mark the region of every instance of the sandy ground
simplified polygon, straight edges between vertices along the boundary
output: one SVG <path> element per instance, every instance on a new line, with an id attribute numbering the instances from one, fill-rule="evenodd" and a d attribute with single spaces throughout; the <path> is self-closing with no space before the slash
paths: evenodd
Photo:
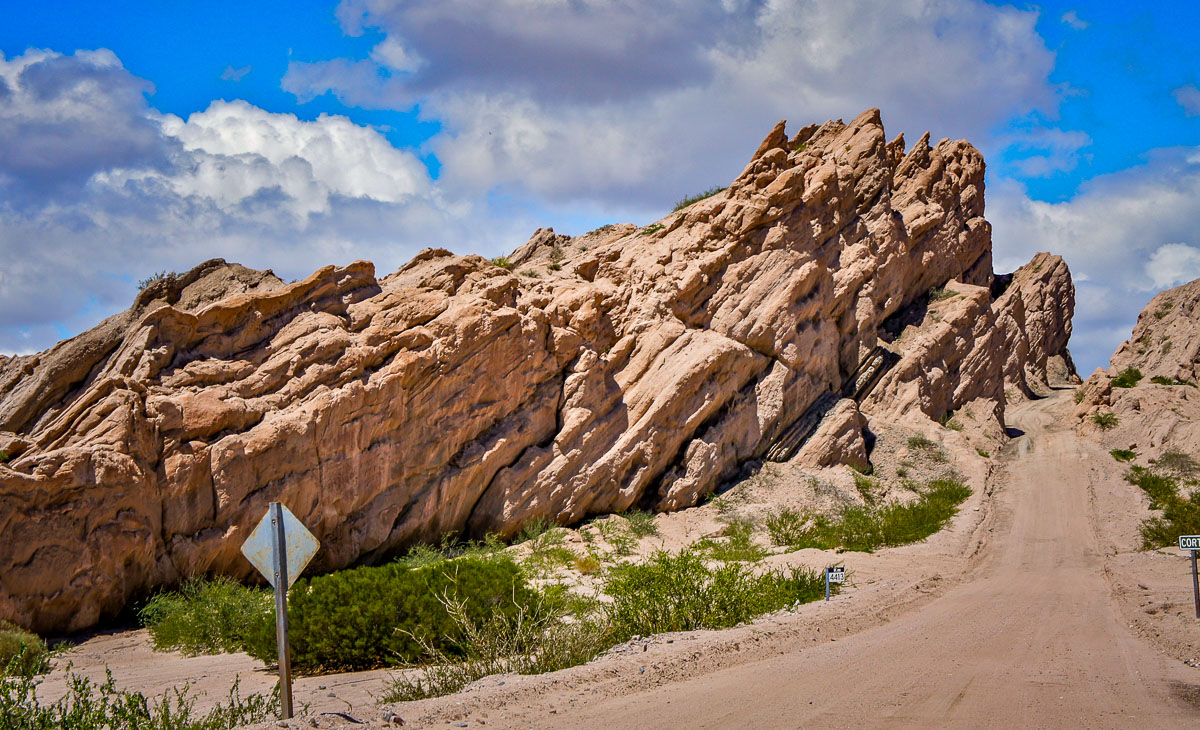
<path id="1" fill-rule="evenodd" d="M 380 708 L 375 702 L 388 671 L 300 678 L 296 698 L 310 705 L 310 716 L 290 722 L 291 727 L 383 727 L 388 712 L 405 718 L 405 727 L 737 727 L 860 726 L 1037 727 L 1075 724 L 1090 727 L 1184 727 L 1200 725 L 1200 671 L 1186 663 L 1200 657 L 1200 624 L 1191 614 L 1188 562 L 1174 552 L 1138 553 L 1135 527 L 1145 513 L 1145 499 L 1120 478 L 1122 469 L 1100 444 L 1081 439 L 1065 427 L 1069 393 L 1010 408 L 1009 423 L 1025 432 L 986 465 L 959 463 L 977 489 L 951 527 L 923 543 L 871 554 L 806 551 L 769 558 L 770 562 L 847 565 L 853 578 L 842 595 L 733 629 L 658 636 L 632 641 L 583 666 L 547 675 L 488 677 L 453 696 Z M 268 691 L 275 677 L 244 655 L 190 658 L 150 652 L 143 631 L 96 636 L 69 653 L 77 671 L 101 677 L 107 663 L 122 686 L 154 694 L 184 682 L 218 700 L 238 675 L 244 691 Z M 711 527 L 703 513 L 659 517 L 663 535 L 703 533 Z M 42 688 L 47 697 L 62 691 L 61 669 Z"/>

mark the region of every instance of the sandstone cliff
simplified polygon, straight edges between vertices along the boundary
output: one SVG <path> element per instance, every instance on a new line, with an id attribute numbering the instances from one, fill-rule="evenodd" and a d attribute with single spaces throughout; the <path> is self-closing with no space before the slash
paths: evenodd
<path id="1" fill-rule="evenodd" d="M 1108 369 L 1095 371 L 1083 385 L 1075 412 L 1078 432 L 1100 437 L 1113 447 L 1133 450 L 1151 460 L 1163 451 L 1174 448 L 1200 455 L 1200 392 L 1196 387 L 1200 374 L 1200 279 L 1156 294 L 1140 314 L 1130 339 L 1122 343 L 1113 354 Z M 1117 376 L 1128 368 L 1136 368 L 1143 376 L 1132 388 L 1114 385 Z M 1104 430 L 1094 419 L 1099 414 L 1113 414 L 1117 421 Z"/>
<path id="2" fill-rule="evenodd" d="M 784 444 L 783 455 L 824 463 L 867 459 L 858 404 L 870 418 L 931 418 L 982 401 L 1002 420 L 1006 381 L 1025 393 L 1059 364 L 1073 377 L 1066 348 L 1074 292 L 1062 260 L 1042 256 L 1016 274 L 1003 293 L 995 292 L 981 155 L 967 142 L 887 140 L 876 109 L 850 122 L 806 126 L 791 137 L 777 124 L 729 188 L 646 227 L 610 226 L 573 239 L 543 229 L 509 258 L 512 270 L 478 257 L 430 249 L 383 279 L 365 262 L 323 269 L 289 286 L 271 276 L 215 262 L 142 293 L 132 309 L 40 355 L 0 363 L 0 427 L 11 458 L 0 470 L 0 616 L 43 631 L 89 627 L 148 588 L 207 571 L 249 575 L 238 548 L 270 500 L 283 500 L 320 538 L 319 571 L 380 558 L 413 541 L 458 531 L 511 533 L 537 514 L 566 523 L 638 505 L 667 511 L 693 505 L 750 460 Z"/>

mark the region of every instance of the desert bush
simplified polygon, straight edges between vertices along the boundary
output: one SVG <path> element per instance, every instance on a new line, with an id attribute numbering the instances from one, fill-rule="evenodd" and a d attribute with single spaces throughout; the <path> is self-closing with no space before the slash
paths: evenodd
<path id="1" fill-rule="evenodd" d="M 519 606 L 513 614 L 494 613 L 482 618 L 469 610 L 464 601 L 442 598 L 443 608 L 461 636 L 461 655 L 453 655 L 422 637 L 424 667 L 390 677 L 380 701 L 388 703 L 418 700 L 452 693 L 483 677 L 503 673 L 536 674 L 568 668 L 588 661 L 612 645 L 606 623 L 591 615 L 569 616 L 544 601 L 532 606 Z"/>
<path id="2" fill-rule="evenodd" d="M 1134 460 L 1137 456 L 1135 451 L 1124 449 L 1114 449 L 1109 452 L 1112 457 L 1119 462 L 1128 462 Z"/>
<path id="3" fill-rule="evenodd" d="M 50 652 L 44 640 L 37 635 L 5 621 L 0 621 L 0 676 L 12 675 L 31 676 L 49 671 Z"/>
<path id="4" fill-rule="evenodd" d="M 543 515 L 537 515 L 523 523 L 513 543 L 523 543 L 537 538 L 556 527 L 555 523 Z"/>
<path id="5" fill-rule="evenodd" d="M 613 599 L 607 610 L 613 639 L 619 642 L 634 636 L 704 628 L 717 629 L 736 625 L 766 613 L 822 597 L 824 584 L 819 572 L 803 568 L 757 574 L 749 567 L 738 563 L 728 563 L 716 568 L 709 568 L 698 553 L 686 550 L 674 555 L 663 552 L 656 553 L 644 564 L 619 566 L 605 585 L 605 592 Z"/>
<path id="6" fill-rule="evenodd" d="M 1151 382 L 1161 385 L 1172 386 L 1184 386 L 1197 387 L 1197 384 L 1191 381 L 1174 378 L 1170 378 L 1163 376 L 1155 376 L 1151 378 Z"/>
<path id="7" fill-rule="evenodd" d="M 674 205 L 673 212 L 678 211 L 700 201 L 715 195 L 726 190 L 725 186 L 714 187 L 691 196 L 685 197 Z"/>
<path id="8" fill-rule="evenodd" d="M 907 444 L 910 449 L 919 450 L 931 450 L 936 447 L 936 443 L 930 439 L 922 435 L 915 435 L 917 436 L 912 436 L 907 439 Z"/>
<path id="9" fill-rule="evenodd" d="M 151 285 L 161 281 L 167 281 L 172 280 L 179 276 L 177 272 L 169 272 L 164 270 L 155 273 L 144 279 L 140 280 L 137 284 L 139 291 L 144 290 Z"/>
<path id="10" fill-rule="evenodd" d="M 1200 533 L 1200 491 L 1193 491 L 1186 499 L 1176 496 L 1167 500 L 1163 506 L 1163 515 L 1145 519 L 1139 527 L 1144 549 L 1152 549 L 1177 544 L 1177 540 L 1180 535 Z"/>
<path id="11" fill-rule="evenodd" d="M 265 620 L 273 621 L 273 604 L 271 594 L 265 590 L 247 587 L 227 577 L 208 579 L 196 577 L 186 580 L 178 591 L 162 592 L 151 598 L 139 611 L 140 622 L 148 629 L 154 649 L 160 651 L 178 650 L 188 656 L 237 652 L 247 645 L 249 628 Z"/>
<path id="12" fill-rule="evenodd" d="M 530 552 L 524 562 L 523 566 L 532 577 L 545 578 L 558 568 L 572 566 L 576 557 L 574 552 L 564 546 L 565 531 L 557 528 L 543 530 L 535 537 L 525 542 L 530 545 Z"/>
<path id="13" fill-rule="evenodd" d="M 974 447 L 976 452 L 980 457 L 985 458 L 985 459 L 990 458 L 989 452 L 978 447 Z"/>
<path id="14" fill-rule="evenodd" d="M 1081 403 L 1085 397 L 1087 392 L 1086 388 L 1082 387 L 1077 387 L 1073 394 L 1073 400 L 1075 404 Z"/>
<path id="15" fill-rule="evenodd" d="M 648 236 L 653 235 L 665 229 L 665 225 L 659 223 L 655 223 L 640 230 L 636 235 L 639 236 Z"/>
<path id="16" fill-rule="evenodd" d="M 879 507 L 851 506 L 835 517 L 816 516 L 810 526 L 791 532 L 787 545 L 792 548 L 842 549 L 856 551 L 870 551 L 883 546 L 895 546 L 920 541 L 937 532 L 957 513 L 958 505 L 971 494 L 970 489 L 956 479 L 944 478 L 930 482 L 915 501 L 905 504 L 893 502 Z"/>
<path id="17" fill-rule="evenodd" d="M 511 262 L 505 255 L 492 259 L 493 264 L 499 267 L 507 270 L 511 270 L 515 267 L 515 263 Z"/>
<path id="18" fill-rule="evenodd" d="M 1129 483 L 1139 487 L 1150 497 L 1150 509 L 1161 509 L 1173 500 L 1178 498 L 1178 486 L 1172 477 L 1160 474 L 1141 466 L 1133 466 L 1125 473 L 1124 477 Z"/>
<path id="19" fill-rule="evenodd" d="M 236 680 L 226 703 L 221 703 L 202 715 L 195 711 L 196 696 L 187 687 L 169 692 L 154 701 L 141 694 L 117 689 L 111 672 L 106 672 L 105 682 L 95 682 L 83 676 L 68 672 L 66 696 L 52 703 L 38 697 L 37 690 L 40 681 L 28 675 L 0 680 L 0 726 L 6 730 L 223 730 L 272 719 L 278 708 L 278 696 L 254 694 L 242 698 Z"/>
<path id="20" fill-rule="evenodd" d="M 550 271 L 561 271 L 562 267 L 561 263 L 555 261 L 548 264 L 547 269 Z"/>
<path id="21" fill-rule="evenodd" d="M 1140 380 L 1144 377 L 1141 371 L 1134 367 L 1129 367 L 1119 373 L 1112 381 L 1112 386 L 1119 388 L 1131 388 L 1137 385 Z"/>
<path id="22" fill-rule="evenodd" d="M 1190 479 L 1200 473 L 1200 464 L 1189 454 L 1177 449 L 1169 449 L 1161 454 L 1155 461 L 1155 467 L 1172 473 L 1182 479 Z"/>
<path id="23" fill-rule="evenodd" d="M 754 525 L 746 520 L 737 519 L 728 523 L 722 531 L 723 541 L 708 539 L 700 540 L 695 546 L 696 551 L 703 553 L 713 560 L 751 562 L 759 560 L 767 555 L 767 551 L 753 542 Z"/>
<path id="24" fill-rule="evenodd" d="M 589 552 L 589 554 L 575 557 L 573 563 L 575 570 L 583 575 L 589 575 L 596 572 L 600 568 L 601 564 L 599 558 Z"/>
<path id="25" fill-rule="evenodd" d="M 655 516 L 653 512 L 642 510 L 632 510 L 624 514 L 627 521 L 628 527 L 633 536 L 639 539 L 645 537 L 658 534 L 659 530 L 655 522 Z"/>
<path id="26" fill-rule="evenodd" d="M 855 487 L 866 504 L 873 505 L 877 498 L 876 492 L 880 489 L 880 485 L 878 481 L 870 477 L 855 471 L 852 476 Z"/>
<path id="27" fill-rule="evenodd" d="M 289 616 L 293 666 L 300 672 L 370 669 L 416 661 L 426 650 L 426 643 L 451 655 L 460 654 L 462 635 L 440 599 L 463 602 L 473 620 L 485 620 L 496 612 L 510 617 L 533 603 L 536 593 L 527 586 L 518 566 L 504 554 L 490 557 L 468 556 L 415 569 L 396 563 L 373 567 L 362 567 L 297 581 L 289 593 Z M 246 651 L 266 663 L 276 661 L 273 612 L 251 630 Z"/>
<path id="28" fill-rule="evenodd" d="M 788 546 L 799 542 L 804 534 L 805 525 L 809 518 L 805 514 L 789 508 L 785 508 L 765 519 L 765 526 L 772 544 L 779 546 Z"/>
<path id="29" fill-rule="evenodd" d="M 1118 425 L 1119 420 L 1115 413 L 1108 412 L 1097 412 L 1091 418 L 1092 422 L 1104 431 L 1110 430 Z"/>

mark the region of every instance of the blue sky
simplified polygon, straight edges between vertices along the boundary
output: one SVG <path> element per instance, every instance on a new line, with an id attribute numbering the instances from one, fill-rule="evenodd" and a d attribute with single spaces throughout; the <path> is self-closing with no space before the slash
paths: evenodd
<path id="1" fill-rule="evenodd" d="M 1040 249 L 1063 254 L 1076 276 L 1079 299 L 1072 348 L 1083 374 L 1104 363 L 1153 292 L 1200 276 L 1200 56 L 1193 37 L 1200 13 L 1192 3 L 1137 5 L 1111 3 L 1015 5 L 917 0 L 872 4 L 816 0 L 666 0 L 613 4 L 592 0 L 347 0 L 339 3 L 41 3 L 7 7 L 0 40 L 0 239 L 7 266 L 0 273 L 0 352 L 35 352 L 129 305 L 139 279 L 157 270 L 182 270 L 214 255 L 299 278 L 322 265 L 366 257 L 386 274 L 429 244 L 492 256 L 511 250 L 540 225 L 575 234 L 611 221 L 648 222 L 689 193 L 728 181 L 779 117 L 798 125 L 881 107 L 889 133 L 969 138 L 988 159 L 988 215 L 994 226 L 997 271 L 1012 270 Z"/>

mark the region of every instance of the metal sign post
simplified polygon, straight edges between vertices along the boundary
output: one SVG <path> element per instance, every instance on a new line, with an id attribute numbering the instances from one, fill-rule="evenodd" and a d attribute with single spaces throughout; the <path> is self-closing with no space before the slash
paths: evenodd
<path id="1" fill-rule="evenodd" d="M 287 591 L 319 548 L 319 542 L 290 511 L 279 502 L 271 502 L 268 511 L 242 546 L 242 552 L 274 587 L 277 631 L 277 647 L 280 682 L 281 719 L 291 719 L 293 712 L 290 650 L 288 639 Z"/>
<path id="2" fill-rule="evenodd" d="M 824 572 L 825 576 L 825 601 L 830 600 L 830 583 L 843 583 L 845 579 L 845 566 L 834 566 L 832 567 L 827 567 Z"/>
<path id="3" fill-rule="evenodd" d="M 1200 551 L 1200 535 L 1179 536 L 1179 549 L 1190 551 L 1191 566 L 1193 583 L 1194 603 L 1196 619 L 1200 619 L 1200 579 L 1197 572 L 1197 552 Z"/>
<path id="4" fill-rule="evenodd" d="M 290 665 L 290 650 L 288 638 L 287 593 L 290 583 L 287 568 L 285 529 L 281 503 L 272 502 L 269 509 L 274 539 L 273 549 L 275 560 L 274 582 L 277 632 L 277 650 L 280 684 L 281 719 L 290 719 L 293 714 L 291 670 Z"/>

